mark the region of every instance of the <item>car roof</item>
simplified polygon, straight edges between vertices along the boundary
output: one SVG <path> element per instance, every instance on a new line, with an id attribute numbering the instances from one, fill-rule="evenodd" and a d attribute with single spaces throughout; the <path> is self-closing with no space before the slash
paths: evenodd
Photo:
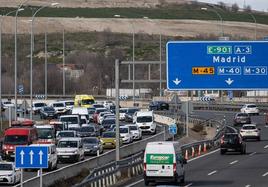
<path id="1" fill-rule="evenodd" d="M 61 130 L 63 131 L 59 131 L 59 133 L 62 132 L 77 132 L 73 130 Z"/>
<path id="2" fill-rule="evenodd" d="M 42 146 L 51 147 L 56 145 L 54 144 L 32 144 L 28 146 L 31 146 L 38 147 Z"/>
<path id="3" fill-rule="evenodd" d="M 241 127 L 248 126 L 255 126 L 256 128 L 256 124 L 245 124 Z"/>
<path id="4" fill-rule="evenodd" d="M 67 137 L 69 138 L 65 137 L 67 138 L 62 138 L 58 141 L 80 141 L 83 140 L 79 137 Z"/>

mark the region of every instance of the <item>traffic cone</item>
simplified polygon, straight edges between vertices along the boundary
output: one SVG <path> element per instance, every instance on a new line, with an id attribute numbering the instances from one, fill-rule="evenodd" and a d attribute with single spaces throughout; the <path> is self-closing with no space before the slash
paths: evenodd
<path id="1" fill-rule="evenodd" d="M 202 155 L 201 154 L 201 145 L 199 145 L 198 152 L 198 156 Z"/>
<path id="2" fill-rule="evenodd" d="M 195 155 L 195 151 L 193 146 L 192 148 L 192 157 L 196 156 Z"/>
<path id="3" fill-rule="evenodd" d="M 206 143 L 204 143 L 203 152 L 205 153 L 207 150 Z"/>
<path id="4" fill-rule="evenodd" d="M 185 153 L 185 159 L 188 160 L 188 150 L 186 150 Z"/>

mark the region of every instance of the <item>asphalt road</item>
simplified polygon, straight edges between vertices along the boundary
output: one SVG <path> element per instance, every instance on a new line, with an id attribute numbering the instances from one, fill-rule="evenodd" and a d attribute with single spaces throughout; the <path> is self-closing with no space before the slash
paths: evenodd
<path id="1" fill-rule="evenodd" d="M 261 116 L 252 116 L 252 122 L 257 124 L 257 125 L 261 130 L 261 141 L 247 141 L 246 144 L 247 148 L 246 155 L 241 155 L 237 153 L 228 153 L 225 155 L 220 155 L 219 149 L 204 156 L 190 160 L 185 167 L 186 174 L 185 183 L 180 186 L 188 187 L 192 186 L 197 187 L 262 187 L 268 187 L 268 164 L 267 160 L 268 156 L 268 127 L 265 127 L 264 120 L 264 116 L 260 115 Z M 211 118 L 221 120 L 223 116 L 225 116 L 227 124 L 232 125 L 232 121 L 235 113 L 229 112 L 217 112 L 195 111 L 194 114 L 209 119 Z M 130 183 L 124 186 L 128 187 L 139 186 L 144 186 L 144 182 L 141 175 L 140 177 Z M 166 183 L 156 185 L 175 186 L 172 184 Z M 150 186 L 154 186 L 157 184 L 153 184 Z"/>

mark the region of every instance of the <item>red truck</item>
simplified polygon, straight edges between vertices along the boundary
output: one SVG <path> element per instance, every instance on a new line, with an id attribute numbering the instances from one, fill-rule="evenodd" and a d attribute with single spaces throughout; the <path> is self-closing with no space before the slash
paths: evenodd
<path id="1" fill-rule="evenodd" d="M 38 137 L 36 128 L 34 127 L 28 126 L 30 127 L 26 127 L 20 126 L 22 127 L 12 127 L 5 130 L 4 135 L 4 139 L 2 149 L 3 155 L 3 159 L 8 160 L 13 160 L 15 155 L 15 147 L 21 145 L 29 145 L 37 142 Z"/>

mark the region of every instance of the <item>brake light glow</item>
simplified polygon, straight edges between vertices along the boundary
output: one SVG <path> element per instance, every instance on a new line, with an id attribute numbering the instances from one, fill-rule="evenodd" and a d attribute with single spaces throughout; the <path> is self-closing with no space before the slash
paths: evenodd
<path id="1" fill-rule="evenodd" d="M 144 163 L 144 172 L 146 172 L 146 163 Z"/>
<path id="2" fill-rule="evenodd" d="M 175 174 L 176 170 L 176 163 L 173 163 L 173 171 Z"/>
<path id="3" fill-rule="evenodd" d="M 220 141 L 221 144 L 225 143 L 224 142 L 224 136 L 223 136 Z"/>

